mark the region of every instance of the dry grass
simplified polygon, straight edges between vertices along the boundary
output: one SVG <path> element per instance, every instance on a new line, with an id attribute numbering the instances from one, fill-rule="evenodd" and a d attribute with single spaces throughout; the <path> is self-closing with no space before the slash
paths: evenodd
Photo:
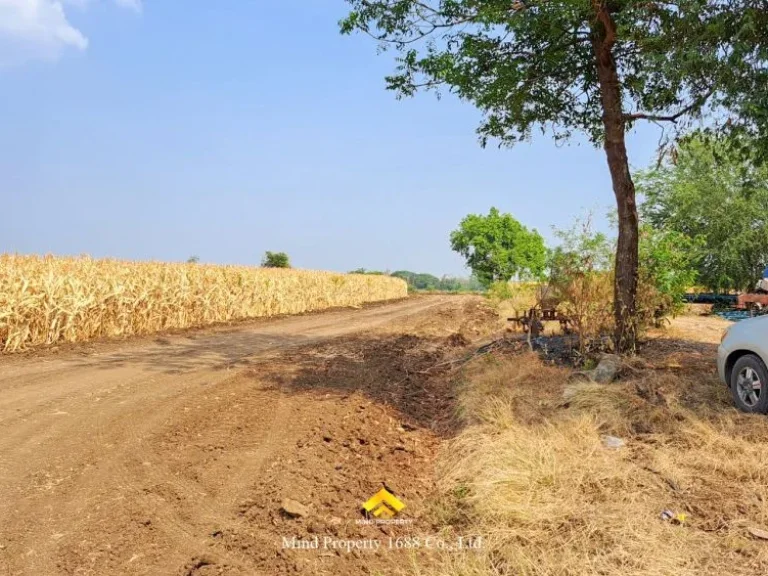
<path id="1" fill-rule="evenodd" d="M 103 337 L 146 334 L 168 329 L 207 325 L 212 323 L 282 314 L 293 314 L 340 306 L 352 306 L 364 303 L 406 297 L 407 285 L 400 279 L 383 276 L 338 274 L 318 271 L 190 264 L 96 260 L 87 257 L 65 258 L 9 255 L 0 255 L 0 350 L 13 351 L 32 346 L 62 342 L 77 342 Z"/>
<path id="2" fill-rule="evenodd" d="M 709 316 L 702 315 L 699 311 L 694 313 L 681 316 L 675 319 L 668 328 L 656 332 L 652 335 L 657 337 L 714 344 L 719 343 L 722 334 L 726 328 L 732 324 L 732 322 L 715 315 Z"/>
<path id="3" fill-rule="evenodd" d="M 768 460 L 765 456 L 768 419 L 736 412 L 714 372 L 714 343 L 701 341 L 701 326 L 696 325 L 696 333 L 686 333 L 687 321 L 682 321 L 672 332 L 676 338 L 660 338 L 648 345 L 643 355 L 626 369 L 620 382 L 609 385 L 569 383 L 569 370 L 545 365 L 534 355 L 485 359 L 468 368 L 461 394 L 463 431 L 446 447 L 440 461 L 441 492 L 437 518 L 447 533 L 482 535 L 486 541 L 481 552 L 445 553 L 436 566 L 418 569 L 418 574 L 520 576 L 613 575 L 684 576 L 697 574 L 745 575 L 768 574 L 768 542 L 752 536 L 748 528 L 768 528 Z M 689 516 L 682 526 L 662 520 L 659 514 L 667 509 Z M 618 450 L 605 447 L 601 438 L 607 434 L 618 436 L 627 444 Z M 719 335 L 719 325 L 706 332 Z"/>
<path id="4" fill-rule="evenodd" d="M 504 321 L 510 317 L 517 317 L 527 313 L 529 309 L 535 306 L 539 303 L 542 288 L 540 284 L 531 282 L 510 282 L 506 291 L 501 297 L 495 297 L 491 293 L 490 300 L 497 309 L 500 318 Z"/>

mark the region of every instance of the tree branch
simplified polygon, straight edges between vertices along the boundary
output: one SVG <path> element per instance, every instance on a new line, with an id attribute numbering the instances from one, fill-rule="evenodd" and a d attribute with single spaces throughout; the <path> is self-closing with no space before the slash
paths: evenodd
<path id="1" fill-rule="evenodd" d="M 684 108 L 673 114 L 667 115 L 661 115 L 645 113 L 641 112 L 629 114 L 624 114 L 624 121 L 632 121 L 642 119 L 657 122 L 669 122 L 676 123 L 679 118 L 689 113 L 695 109 L 704 105 L 714 92 L 712 87 L 707 93 Z"/>

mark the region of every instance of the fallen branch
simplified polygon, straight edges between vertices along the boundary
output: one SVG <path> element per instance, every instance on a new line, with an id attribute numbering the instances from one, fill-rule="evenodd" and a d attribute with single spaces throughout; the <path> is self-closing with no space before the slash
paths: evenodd
<path id="1" fill-rule="evenodd" d="M 462 367 L 477 358 L 486 356 L 503 348 L 508 348 L 512 341 L 506 337 L 501 337 L 486 343 L 470 353 L 458 358 L 452 358 L 438 363 L 418 373 L 428 375 L 432 373 L 434 369 L 445 366 L 450 366 L 449 370 L 452 371 Z"/>

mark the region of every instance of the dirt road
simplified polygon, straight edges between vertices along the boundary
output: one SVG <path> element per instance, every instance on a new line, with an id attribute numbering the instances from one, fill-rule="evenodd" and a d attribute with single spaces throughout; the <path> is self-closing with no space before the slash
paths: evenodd
<path id="1" fill-rule="evenodd" d="M 439 438 L 439 419 L 449 395 L 430 388 L 431 377 L 418 375 L 442 357 L 445 336 L 471 330 L 478 299 L 423 297 L 372 308 L 299 317 L 118 344 L 104 344 L 37 356 L 0 358 L 0 575 L 118 574 L 358 574 L 389 560 L 382 551 L 369 558 L 335 550 L 307 554 L 281 548 L 282 536 L 389 534 L 390 528 L 358 526 L 359 503 L 385 482 L 398 487 L 415 517 L 430 488 L 431 460 Z M 289 518 L 279 507 L 286 496 L 302 502 L 310 511 L 305 517 Z"/>

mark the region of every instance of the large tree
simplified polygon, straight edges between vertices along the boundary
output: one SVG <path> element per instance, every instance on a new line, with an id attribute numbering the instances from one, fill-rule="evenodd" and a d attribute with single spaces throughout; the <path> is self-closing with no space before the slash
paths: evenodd
<path id="1" fill-rule="evenodd" d="M 635 346 L 635 316 L 638 273 L 638 215 L 624 136 L 638 120 L 666 123 L 678 129 L 710 112 L 755 111 L 766 96 L 744 97 L 743 90 L 755 90 L 764 85 L 765 49 L 754 44 L 765 18 L 765 0 L 686 0 L 673 2 L 610 0 L 348 0 L 353 9 L 341 23 L 342 33 L 360 31 L 374 37 L 384 47 L 394 47 L 399 53 L 395 74 L 387 77 L 388 87 L 404 97 L 423 89 L 445 88 L 477 106 L 484 115 L 478 130 L 482 145 L 492 138 L 507 146 L 529 138 L 534 128 L 551 134 L 557 139 L 567 139 L 577 130 L 604 148 L 617 206 L 619 234 L 617 246 L 614 295 L 617 347 L 629 351 Z"/>
<path id="2" fill-rule="evenodd" d="M 541 277 L 546 265 L 547 251 L 542 237 L 535 229 L 529 230 L 508 213 L 501 213 L 495 208 L 491 208 L 488 216 L 471 214 L 464 218 L 457 229 L 451 233 L 450 240 L 452 249 L 465 257 L 468 266 L 481 283 L 487 287 L 496 282 L 508 282 L 512 277 L 527 278 Z"/>
<path id="3" fill-rule="evenodd" d="M 276 252 L 266 251 L 261 263 L 262 267 L 273 268 L 291 268 L 289 257 L 285 252 Z"/>
<path id="4" fill-rule="evenodd" d="M 733 149 L 731 141 L 693 138 L 678 146 L 674 157 L 654 168 L 638 174 L 638 190 L 646 197 L 640 209 L 644 219 L 658 231 L 682 235 L 696 241 L 695 260 L 698 273 L 698 282 L 711 290 L 752 289 L 768 264 L 768 166 L 755 163 Z"/>

